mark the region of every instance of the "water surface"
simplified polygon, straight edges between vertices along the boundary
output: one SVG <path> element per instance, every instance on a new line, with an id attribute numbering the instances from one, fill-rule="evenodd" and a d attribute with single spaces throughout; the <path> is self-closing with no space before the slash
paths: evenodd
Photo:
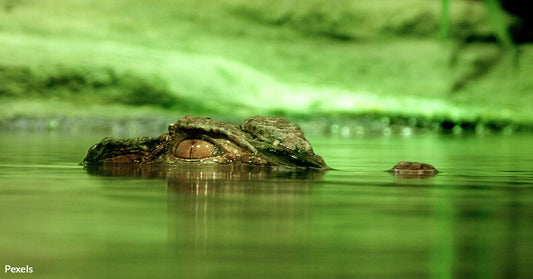
<path id="1" fill-rule="evenodd" d="M 314 148 L 334 170 L 325 173 L 253 171 L 244 172 L 235 168 L 187 168 L 167 170 L 162 173 L 105 175 L 89 173 L 78 165 L 89 146 L 102 139 L 99 135 L 67 135 L 61 134 L 1 133 L 0 138 L 0 266 L 33 266 L 33 278 L 352 278 L 452 278 L 526 278 L 533 274 L 533 151 L 530 146 L 532 135 L 458 137 L 454 136 L 366 137 L 351 139 L 329 138 L 311 138 Z M 433 163 L 442 173 L 432 178 L 399 178 L 383 172 L 402 159 Z"/>

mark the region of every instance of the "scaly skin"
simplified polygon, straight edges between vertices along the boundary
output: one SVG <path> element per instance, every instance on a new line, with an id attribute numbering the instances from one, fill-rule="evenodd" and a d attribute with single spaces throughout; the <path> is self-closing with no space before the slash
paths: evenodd
<path id="1" fill-rule="evenodd" d="M 83 162 L 84 166 L 107 164 L 153 164 L 162 163 L 171 164 L 184 163 L 221 164 L 236 164 L 298 167 L 324 169 L 330 169 L 322 158 L 314 153 L 312 148 L 298 125 L 290 122 L 286 118 L 257 116 L 246 119 L 239 127 L 216 120 L 201 117 L 185 116 L 169 126 L 169 133 L 164 134 L 157 138 L 145 137 L 130 139 L 123 139 L 105 138 L 99 143 L 90 148 Z"/>
<path id="2" fill-rule="evenodd" d="M 429 164 L 416 162 L 400 161 L 402 162 L 397 163 L 394 167 L 389 170 L 392 174 L 400 176 L 409 177 L 430 176 L 434 175 L 438 173 L 437 169 L 433 166 Z"/>
<path id="3" fill-rule="evenodd" d="M 130 164 L 139 165 L 191 163 L 217 165 L 235 165 L 296 167 L 320 169 L 330 169 L 319 155 L 314 154 L 312 147 L 305 137 L 299 126 L 281 117 L 267 117 L 257 116 L 249 118 L 237 126 L 208 118 L 185 116 L 169 126 L 169 132 L 156 138 L 150 137 L 143 137 L 128 139 L 105 138 L 99 143 L 90 148 L 82 164 L 87 167 L 103 165 L 125 165 Z M 407 177 L 415 177 L 436 175 L 438 171 L 431 165 L 423 163 L 401 161 L 388 171 L 392 174 Z"/>

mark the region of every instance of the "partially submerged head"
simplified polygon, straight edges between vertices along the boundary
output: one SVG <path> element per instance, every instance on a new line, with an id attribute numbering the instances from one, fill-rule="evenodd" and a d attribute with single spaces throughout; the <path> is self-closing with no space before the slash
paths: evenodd
<path id="1" fill-rule="evenodd" d="M 130 139 L 120 139 L 106 138 L 90 148 L 83 162 L 84 166 L 103 164 L 138 164 L 161 163 L 173 164 L 180 163 L 222 164 L 238 164 L 298 167 L 328 169 L 328 167 L 322 158 L 314 153 L 312 148 L 298 125 L 280 117 L 267 117 L 257 116 L 249 118 L 237 126 L 208 118 L 185 116 L 169 126 L 169 133 L 156 138 L 145 137 Z"/>

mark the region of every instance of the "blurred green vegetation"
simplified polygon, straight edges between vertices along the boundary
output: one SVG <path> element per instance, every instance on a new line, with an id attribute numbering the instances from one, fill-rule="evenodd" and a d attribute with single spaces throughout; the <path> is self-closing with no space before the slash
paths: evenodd
<path id="1" fill-rule="evenodd" d="M 41 68 L 33 69 L 17 66 L 0 68 L 0 94 L 8 98 L 24 98 L 66 100 L 70 102 L 80 104 L 87 103 L 103 105 L 113 103 L 135 106 L 147 105 L 152 106 L 159 106 L 165 109 L 185 109 L 205 111 L 210 111 L 204 105 L 190 102 L 183 102 L 180 97 L 169 91 L 166 81 L 157 76 L 148 77 L 129 72 L 118 73 L 113 68 L 93 68 L 58 66 L 51 68 Z"/>
<path id="2" fill-rule="evenodd" d="M 349 1 L 283 0 L 161 1 L 41 0 L 0 0 L 0 38 L 2 45 L 0 62 L 0 117 L 5 119 L 27 115 L 69 115 L 111 117 L 114 110 L 104 108 L 120 106 L 128 117 L 144 116 L 151 111 L 154 115 L 169 114 L 175 115 L 192 114 L 230 119 L 259 114 L 275 114 L 311 119 L 341 115 L 346 118 L 370 115 L 441 120 L 463 123 L 506 121 L 530 125 L 533 121 L 529 108 L 533 102 L 533 81 L 528 76 L 533 68 L 533 48 L 528 44 L 520 45 L 520 67 L 514 67 L 513 56 L 490 38 L 495 36 L 486 4 L 482 1 L 457 0 L 450 3 L 448 41 L 443 44 L 439 39 L 441 31 L 442 2 L 438 0 L 374 1 L 355 0 Z M 505 19 L 510 25 L 517 20 L 506 14 Z"/>

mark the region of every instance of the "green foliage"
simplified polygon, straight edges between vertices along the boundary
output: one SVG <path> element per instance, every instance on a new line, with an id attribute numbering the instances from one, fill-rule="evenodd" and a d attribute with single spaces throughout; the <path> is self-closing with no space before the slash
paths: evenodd
<path id="1" fill-rule="evenodd" d="M 505 13 L 503 9 L 499 0 L 484 0 L 487 11 L 488 17 L 488 21 L 492 28 L 492 33 L 503 46 L 509 49 L 517 49 L 513 41 L 508 28 L 507 23 L 504 17 Z M 442 5 L 441 16 L 441 26 L 440 28 L 441 38 L 446 39 L 449 37 L 449 31 L 451 23 L 450 16 L 450 4 L 451 0 L 441 0 Z"/>
<path id="2" fill-rule="evenodd" d="M 306 114 L 312 117 L 342 113 L 349 115 L 367 114 L 421 116 L 430 118 L 447 117 L 455 121 L 480 118 L 533 119 L 526 104 L 533 104 L 533 96 L 527 93 L 533 83 L 527 75 L 533 51 L 531 47 L 523 46 L 521 75 L 509 75 L 509 68 L 497 63 L 490 71 L 473 82 L 469 70 L 485 60 L 482 56 L 499 48 L 492 42 L 485 41 L 463 48 L 453 71 L 446 67 L 450 51 L 435 40 L 444 22 L 453 23 L 453 29 L 440 31 L 442 36 L 462 40 L 471 36 L 487 37 L 491 32 L 486 6 L 480 1 L 450 0 L 448 18 L 441 19 L 441 2 L 425 0 L 387 1 L 345 0 L 254 0 L 191 1 L 187 0 L 136 1 L 108 1 L 96 0 L 68 1 L 60 0 L 32 1 L 0 0 L 14 4 L 8 9 L 0 10 L 0 38 L 2 45 L 0 56 L 0 97 L 5 101 L 0 109 L 6 112 L 7 103 L 65 102 L 61 109 L 84 110 L 88 104 L 114 105 L 132 108 L 132 115 L 141 108 L 174 113 L 215 113 L 238 118 L 260 113 L 285 114 Z M 462 81 L 461 76 L 469 80 L 453 95 L 450 90 L 456 80 Z M 31 114 L 31 110 L 23 108 L 16 111 Z M 67 108 L 74 103 L 77 109 Z"/>
<path id="3" fill-rule="evenodd" d="M 258 1 L 238 1 L 233 10 L 234 13 L 251 21 L 279 27 L 286 27 L 296 30 L 304 35 L 319 36 L 340 40 L 348 40 L 366 38 L 378 35 L 426 36 L 434 34 L 438 29 L 438 11 L 436 6 L 430 1 L 408 0 L 395 3 L 390 1 L 376 1 L 369 3 L 365 0 L 342 1 L 300 0 L 288 1 L 276 0 L 272 1 L 260 0 Z"/>
<path id="4" fill-rule="evenodd" d="M 51 69 L 18 67 L 10 67 L 2 66 L 0 70 L 0 97 L 68 98 L 72 101 L 98 103 L 116 103 L 130 105 L 152 105 L 167 108 L 183 106 L 183 101 L 175 94 L 169 91 L 167 84 L 164 80 L 158 77 L 140 76 L 127 72 L 119 73 L 109 68 L 87 68 L 79 67 L 75 68 L 60 66 Z"/>
<path id="5" fill-rule="evenodd" d="M 0 67 L 0 96 L 11 97 L 24 97 L 28 95 L 33 93 L 35 85 L 35 80 L 27 77 L 31 76 L 31 72 L 28 68 L 14 67 Z"/>
<path id="6" fill-rule="evenodd" d="M 441 25 L 440 23 L 440 34 L 442 39 L 447 39 L 449 35 L 450 15 L 450 0 L 442 0 Z"/>
<path id="7" fill-rule="evenodd" d="M 485 0 L 489 14 L 489 19 L 495 34 L 496 38 L 507 48 L 512 49 L 516 48 L 510 34 L 506 23 L 504 19 L 504 12 L 502 8 L 499 0 Z"/>

